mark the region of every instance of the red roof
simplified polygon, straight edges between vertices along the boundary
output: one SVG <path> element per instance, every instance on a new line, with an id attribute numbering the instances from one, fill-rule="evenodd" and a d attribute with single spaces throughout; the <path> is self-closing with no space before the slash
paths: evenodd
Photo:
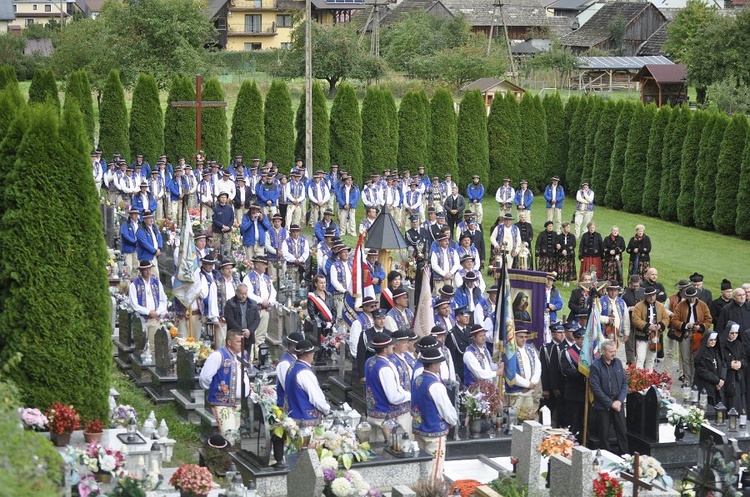
<path id="1" fill-rule="evenodd" d="M 681 83 L 686 82 L 686 65 L 682 64 L 673 64 L 669 65 L 644 65 L 633 78 L 635 80 L 641 80 L 646 77 L 652 77 L 658 84 Z"/>

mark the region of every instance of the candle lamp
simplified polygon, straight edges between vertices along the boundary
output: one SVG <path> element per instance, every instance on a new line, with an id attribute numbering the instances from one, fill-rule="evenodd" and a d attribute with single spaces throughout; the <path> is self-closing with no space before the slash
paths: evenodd
<path id="1" fill-rule="evenodd" d="M 728 429 L 731 433 L 737 431 L 738 426 L 739 414 L 736 409 L 732 407 L 727 414 L 728 425 Z"/>
<path id="2" fill-rule="evenodd" d="M 718 426 L 723 426 L 725 423 L 727 410 L 725 405 L 720 401 L 715 407 L 715 424 Z"/>

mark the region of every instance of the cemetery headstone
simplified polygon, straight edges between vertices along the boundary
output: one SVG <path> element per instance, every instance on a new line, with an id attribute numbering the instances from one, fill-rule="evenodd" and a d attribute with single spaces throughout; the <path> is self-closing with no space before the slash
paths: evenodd
<path id="1" fill-rule="evenodd" d="M 188 398 L 192 398 L 193 394 L 193 391 L 196 387 L 195 356 L 193 352 L 188 350 L 183 347 L 178 347 L 176 368 L 177 370 L 177 389 Z"/>
<path id="2" fill-rule="evenodd" d="M 154 361 L 157 374 L 164 376 L 170 372 L 170 336 L 168 331 L 163 326 L 156 331 L 154 342 Z"/>
<path id="3" fill-rule="evenodd" d="M 564 497 L 591 497 L 593 494 L 593 489 L 592 482 L 597 475 L 593 468 L 593 461 L 594 457 L 592 453 L 588 448 L 580 446 L 574 446 L 572 460 L 559 456 L 555 456 L 550 458 L 548 471 L 550 471 L 550 490 L 554 489 L 554 495 Z"/>
<path id="4" fill-rule="evenodd" d="M 629 434 L 636 435 L 641 437 L 644 436 L 645 416 L 645 397 L 639 392 L 632 392 L 627 394 L 626 403 L 627 407 L 626 414 L 626 426 Z"/>
<path id="5" fill-rule="evenodd" d="M 122 345 L 126 347 L 129 347 L 133 345 L 133 341 L 131 319 L 133 315 L 124 309 L 120 309 L 118 323 L 119 321 L 119 340 Z"/>
<path id="6" fill-rule="evenodd" d="M 133 354 L 139 358 L 144 348 L 146 341 L 146 337 L 143 328 L 141 320 L 134 314 L 131 320 L 132 325 L 134 346 L 135 348 Z"/>
<path id="7" fill-rule="evenodd" d="M 520 482 L 528 486 L 529 494 L 533 495 L 544 487 L 544 482 L 541 478 L 541 455 L 537 448 L 540 444 L 543 438 L 544 428 L 541 424 L 535 421 L 525 421 L 520 427 L 514 426 L 512 430 L 511 453 L 518 458 L 518 463 L 516 469 L 516 475 Z"/>
<path id="8" fill-rule="evenodd" d="M 644 432 L 645 438 L 658 441 L 659 437 L 660 400 L 656 387 L 652 386 L 646 393 L 644 403 Z"/>
<path id="9" fill-rule="evenodd" d="M 317 454 L 315 450 L 307 450 L 301 452 L 296 462 L 287 475 L 287 494 L 291 496 L 300 497 L 316 497 L 322 495 L 324 486 L 323 474 Z"/>

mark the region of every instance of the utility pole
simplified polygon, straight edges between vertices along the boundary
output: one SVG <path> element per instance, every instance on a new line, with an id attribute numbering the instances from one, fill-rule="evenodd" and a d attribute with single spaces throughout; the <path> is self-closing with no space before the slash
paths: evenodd
<path id="1" fill-rule="evenodd" d="M 311 0 L 305 0 L 305 15 L 306 19 L 305 34 L 305 133 L 305 164 L 310 172 L 314 173 L 313 164 L 312 151 L 313 147 L 312 138 L 312 108 L 312 26 Z"/>
<path id="2" fill-rule="evenodd" d="M 518 83 L 517 74 L 509 40 L 507 25 L 505 21 L 503 6 L 502 0 L 498 0 L 494 5 L 493 8 L 498 7 L 500 8 L 501 20 L 503 26 L 506 46 L 509 58 L 509 61 L 514 82 L 517 86 Z"/>

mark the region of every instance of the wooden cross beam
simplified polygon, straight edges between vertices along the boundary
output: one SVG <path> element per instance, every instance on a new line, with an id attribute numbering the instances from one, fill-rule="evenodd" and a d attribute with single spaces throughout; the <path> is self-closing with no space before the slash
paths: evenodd
<path id="1" fill-rule="evenodd" d="M 646 490 L 652 490 L 654 486 L 649 483 L 640 480 L 640 456 L 638 452 L 635 452 L 633 466 L 634 466 L 633 475 L 622 471 L 619 476 L 622 480 L 631 482 L 633 486 L 633 497 L 638 497 L 638 495 L 640 488 L 644 488 Z"/>
<path id="2" fill-rule="evenodd" d="M 202 119 L 202 108 L 207 107 L 226 107 L 228 102 L 222 101 L 202 101 L 202 77 L 199 73 L 196 77 L 196 101 L 173 101 L 169 104 L 174 107 L 196 108 L 196 146 L 195 151 L 197 152 L 202 149 L 202 141 L 201 137 L 202 133 L 202 127 L 201 123 Z"/>

